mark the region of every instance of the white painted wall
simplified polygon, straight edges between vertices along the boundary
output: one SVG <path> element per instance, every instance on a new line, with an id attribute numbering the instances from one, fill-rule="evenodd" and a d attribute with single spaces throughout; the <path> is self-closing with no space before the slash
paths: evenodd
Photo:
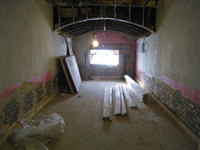
<path id="1" fill-rule="evenodd" d="M 53 33 L 52 34 L 53 26 L 53 7 L 48 3 L 44 0 L 22 0 L 18 1 L 10 0 L 1 0 L 0 3 L 0 61 L 0 91 L 6 87 L 11 86 L 14 84 L 28 80 L 31 76 L 39 76 L 47 71 L 51 71 L 52 75 L 57 74 L 56 60 L 58 57 L 66 54 L 66 48 L 65 43 L 62 43 L 62 37 Z"/>
<path id="2" fill-rule="evenodd" d="M 139 69 L 147 73 L 151 73 L 156 79 L 161 79 L 161 75 L 166 76 L 171 79 L 187 85 L 196 89 L 200 91 L 200 45 L 199 41 L 200 35 L 200 0 L 166 0 L 158 7 L 157 14 L 157 33 L 146 38 L 146 48 L 147 52 L 139 55 Z M 142 43 L 143 39 L 139 39 L 138 42 Z"/>

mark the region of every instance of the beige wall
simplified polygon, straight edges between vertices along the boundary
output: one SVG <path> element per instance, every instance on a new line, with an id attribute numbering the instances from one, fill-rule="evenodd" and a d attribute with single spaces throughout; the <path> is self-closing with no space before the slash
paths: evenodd
<path id="1" fill-rule="evenodd" d="M 152 74 L 155 78 L 160 80 L 162 75 L 166 76 L 171 79 L 178 82 L 185 84 L 198 90 L 200 90 L 200 46 L 199 42 L 200 34 L 200 0 L 190 0 L 192 1 L 184 0 L 166 0 L 158 7 L 157 14 L 157 33 L 146 38 L 146 53 L 140 53 L 138 57 L 138 61 L 137 68 L 145 72 Z M 139 39 L 138 43 L 142 43 L 143 39 Z"/>
<path id="2" fill-rule="evenodd" d="M 7 87 L 17 83 L 18 82 L 22 82 L 27 80 L 33 76 L 39 76 L 43 73 L 50 71 L 52 75 L 57 73 L 56 61 L 57 57 L 61 56 L 66 54 L 66 48 L 65 43 L 62 43 L 62 37 L 53 33 L 52 34 L 53 24 L 53 9 L 51 5 L 44 0 L 22 0 L 18 1 L 12 0 L 0 0 L 0 30 L 1 28 L 0 37 L 0 91 Z"/>
<path id="3" fill-rule="evenodd" d="M 81 35 L 77 37 L 73 40 L 73 50 L 74 54 L 76 57 L 78 66 L 81 66 L 85 64 L 85 55 L 83 54 L 88 53 L 86 52 L 90 49 L 89 47 L 91 43 L 92 45 L 93 38 L 93 34 L 91 33 L 87 33 L 82 35 Z"/>

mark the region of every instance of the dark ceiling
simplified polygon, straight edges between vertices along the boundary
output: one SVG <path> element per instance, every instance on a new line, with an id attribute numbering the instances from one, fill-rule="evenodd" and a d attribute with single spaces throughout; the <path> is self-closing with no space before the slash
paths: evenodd
<path id="1" fill-rule="evenodd" d="M 155 32 L 156 26 L 156 10 L 157 6 L 165 0 L 83 0 L 46 0 L 54 6 L 54 32 L 60 34 L 65 35 L 69 37 L 75 37 L 82 34 L 89 32 L 107 31 L 111 31 L 118 32 L 139 38 L 139 37 L 148 36 Z"/>

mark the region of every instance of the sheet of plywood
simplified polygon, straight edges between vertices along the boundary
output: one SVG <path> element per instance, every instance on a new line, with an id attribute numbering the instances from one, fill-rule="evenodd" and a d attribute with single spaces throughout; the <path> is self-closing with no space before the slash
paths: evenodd
<path id="1" fill-rule="evenodd" d="M 132 108 L 137 107 L 137 106 L 132 98 L 129 93 L 126 87 L 124 86 L 122 86 L 123 92 L 125 96 L 125 98 L 130 108 Z"/>
<path id="2" fill-rule="evenodd" d="M 71 91 L 73 95 L 75 92 L 75 88 L 73 84 L 71 76 L 69 72 L 69 70 L 66 63 L 65 58 L 67 57 L 61 57 L 60 60 L 64 73 L 68 83 Z"/>
<path id="3" fill-rule="evenodd" d="M 77 93 L 78 93 L 81 83 L 81 79 L 80 74 L 76 60 L 75 55 L 71 55 L 73 56 L 69 56 L 65 58 L 66 63 L 69 70 L 70 76 L 71 74 L 72 81 L 75 87 Z"/>
<path id="4" fill-rule="evenodd" d="M 119 86 L 117 85 L 115 85 L 115 91 L 116 95 L 115 104 L 115 115 L 120 115 L 121 113 L 121 100 L 120 95 Z"/>

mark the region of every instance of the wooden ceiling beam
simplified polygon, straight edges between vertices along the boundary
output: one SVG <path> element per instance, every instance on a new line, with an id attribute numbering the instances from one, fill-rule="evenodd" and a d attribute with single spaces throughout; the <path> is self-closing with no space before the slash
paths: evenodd
<path id="1" fill-rule="evenodd" d="M 143 5 L 147 5 L 148 4 L 150 0 L 147 0 L 145 4 Z"/>

